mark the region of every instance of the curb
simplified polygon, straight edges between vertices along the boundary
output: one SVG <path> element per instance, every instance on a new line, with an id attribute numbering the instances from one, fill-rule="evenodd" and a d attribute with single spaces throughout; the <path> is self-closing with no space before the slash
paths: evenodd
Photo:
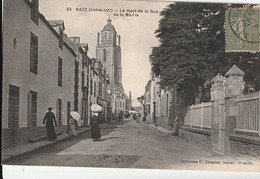
<path id="1" fill-rule="evenodd" d="M 172 135 L 173 132 L 171 131 L 164 132 L 160 130 L 155 126 L 151 125 L 153 124 L 148 124 L 148 127 L 156 131 L 157 133 L 162 134 L 166 136 L 167 135 Z M 166 130 L 166 129 L 165 128 L 165 130 Z"/>
<path id="2" fill-rule="evenodd" d="M 51 143 L 46 144 L 32 149 L 24 152 L 13 155 L 2 160 L 2 164 L 7 163 L 13 160 L 23 156 L 28 155 L 28 154 L 37 152 L 43 149 L 45 149 L 49 147 L 53 146 L 62 142 L 67 141 L 74 138 L 74 136 L 68 136 L 64 138 L 59 140 L 54 141 Z M 90 128 L 87 128 L 87 129 L 78 133 L 76 137 L 77 137 L 85 133 L 90 131 Z M 117 121 L 113 122 L 113 121 L 109 123 L 106 123 L 100 124 L 100 127 L 102 127 L 110 124 L 117 123 Z"/>

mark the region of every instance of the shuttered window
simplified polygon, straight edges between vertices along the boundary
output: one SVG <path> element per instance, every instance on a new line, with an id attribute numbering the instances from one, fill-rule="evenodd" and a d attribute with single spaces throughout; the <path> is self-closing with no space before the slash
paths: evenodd
<path id="1" fill-rule="evenodd" d="M 102 84 L 103 83 L 99 82 L 99 96 L 103 97 L 102 96 Z"/>
<path id="2" fill-rule="evenodd" d="M 93 93 L 93 80 L 91 78 L 90 87 L 90 92 L 92 96 Z"/>
<path id="3" fill-rule="evenodd" d="M 37 125 L 37 92 L 33 91 L 30 91 L 28 99 L 28 117 L 29 121 L 28 122 L 28 126 L 31 126 L 36 127 Z"/>
<path id="4" fill-rule="evenodd" d="M 30 71 L 35 74 L 39 73 L 38 72 L 38 38 L 35 34 L 31 33 L 30 42 Z"/>
<path id="5" fill-rule="evenodd" d="M 56 112 L 57 120 L 59 121 L 57 121 L 59 125 L 62 125 L 62 101 L 63 100 L 59 99 L 58 98 L 56 108 Z"/>
<path id="6" fill-rule="evenodd" d="M 96 97 L 96 82 L 94 82 L 94 97 Z"/>
<path id="7" fill-rule="evenodd" d="M 59 56 L 58 61 L 58 86 L 62 87 L 62 61 L 63 61 Z"/>

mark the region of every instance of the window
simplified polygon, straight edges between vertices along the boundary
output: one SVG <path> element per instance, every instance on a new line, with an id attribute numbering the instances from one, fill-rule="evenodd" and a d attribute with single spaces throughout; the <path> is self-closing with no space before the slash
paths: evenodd
<path id="1" fill-rule="evenodd" d="M 90 84 L 90 88 L 91 92 L 90 92 L 92 96 L 93 92 L 93 80 L 91 78 Z"/>
<path id="2" fill-rule="evenodd" d="M 60 35 L 59 42 L 59 46 L 62 50 L 63 48 L 63 31 L 60 27 L 59 34 Z"/>
<path id="3" fill-rule="evenodd" d="M 62 87 L 62 60 L 59 56 L 58 61 L 58 86 Z"/>
<path id="4" fill-rule="evenodd" d="M 94 82 L 94 98 L 96 95 L 96 82 Z"/>
<path id="5" fill-rule="evenodd" d="M 82 56 L 82 67 L 84 70 L 85 64 L 85 56 L 83 55 L 79 55 Z"/>
<path id="6" fill-rule="evenodd" d="M 87 73 L 88 75 L 89 73 L 89 69 L 90 71 L 89 67 L 90 69 L 89 60 L 90 59 L 84 58 L 86 59 L 85 62 L 86 60 Z"/>
<path id="7" fill-rule="evenodd" d="M 99 82 L 99 95 L 102 96 L 102 84 L 103 83 Z"/>
<path id="8" fill-rule="evenodd" d="M 106 49 L 103 49 L 103 62 L 106 62 Z"/>
<path id="9" fill-rule="evenodd" d="M 107 32 L 105 32 L 105 41 L 107 38 Z"/>
<path id="10" fill-rule="evenodd" d="M 31 18 L 38 26 L 39 18 L 39 11 L 38 10 L 39 4 L 38 0 L 31 0 L 31 2 L 33 6 L 31 9 Z"/>
<path id="11" fill-rule="evenodd" d="M 84 79 L 85 75 L 84 71 L 82 71 L 82 90 L 83 90 L 85 81 L 85 77 Z"/>
<path id="12" fill-rule="evenodd" d="M 33 91 L 30 91 L 28 98 L 28 126 L 31 126 L 36 127 L 37 125 L 37 92 Z"/>
<path id="13" fill-rule="evenodd" d="M 62 101 L 63 100 L 59 99 L 57 101 L 57 114 L 56 114 L 59 126 L 60 125 L 62 125 Z"/>
<path id="14" fill-rule="evenodd" d="M 30 44 L 30 71 L 35 74 L 37 74 L 38 70 L 38 38 L 35 34 L 31 33 Z"/>
<path id="15" fill-rule="evenodd" d="M 157 100 L 156 105 L 157 103 L 156 108 L 156 116 L 159 116 L 159 104 Z"/>

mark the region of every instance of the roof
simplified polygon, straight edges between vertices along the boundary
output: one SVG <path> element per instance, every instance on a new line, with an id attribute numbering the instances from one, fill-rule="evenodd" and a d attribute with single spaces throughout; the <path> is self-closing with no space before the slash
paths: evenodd
<path id="1" fill-rule="evenodd" d="M 245 74 L 242 70 L 235 65 L 231 66 L 233 67 L 224 75 L 227 77 L 231 75 L 232 76 L 233 75 L 240 76 L 244 76 Z"/>
<path id="2" fill-rule="evenodd" d="M 226 78 L 224 77 L 219 73 L 218 72 L 218 76 L 217 74 L 211 82 L 213 83 L 220 82 L 224 82 L 222 81 Z"/>
<path id="3" fill-rule="evenodd" d="M 42 21 L 50 30 L 57 38 L 60 38 L 60 36 L 53 27 L 45 18 L 43 14 L 39 13 L 39 17 Z M 74 56 L 76 57 L 77 56 L 73 49 L 65 42 L 64 41 L 64 45 L 73 55 Z M 32 6 L 32 3 L 28 0 L 24 0 L 24 1 L 30 8 L 34 8 Z M 65 29 L 65 26 L 64 27 Z"/>
<path id="4" fill-rule="evenodd" d="M 109 18 L 107 21 L 107 23 L 104 27 L 102 31 L 116 31 L 114 26 L 110 23 L 113 21 Z"/>

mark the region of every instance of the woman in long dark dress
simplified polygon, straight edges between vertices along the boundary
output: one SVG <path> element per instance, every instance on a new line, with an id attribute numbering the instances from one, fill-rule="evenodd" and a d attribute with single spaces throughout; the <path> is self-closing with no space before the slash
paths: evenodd
<path id="1" fill-rule="evenodd" d="M 52 112 L 50 111 L 52 111 L 52 107 L 49 107 L 48 110 L 49 110 L 45 115 L 43 121 L 43 125 L 44 125 L 46 121 L 47 136 L 50 142 L 51 141 L 57 139 L 57 136 L 55 130 L 53 122 L 54 123 L 55 121 L 55 126 L 57 126 L 57 124 L 54 113 Z"/>
<path id="2" fill-rule="evenodd" d="M 100 131 L 99 122 L 98 114 L 96 113 L 95 112 L 90 121 L 91 129 L 91 139 L 93 139 L 93 141 L 98 141 L 101 137 Z"/>

